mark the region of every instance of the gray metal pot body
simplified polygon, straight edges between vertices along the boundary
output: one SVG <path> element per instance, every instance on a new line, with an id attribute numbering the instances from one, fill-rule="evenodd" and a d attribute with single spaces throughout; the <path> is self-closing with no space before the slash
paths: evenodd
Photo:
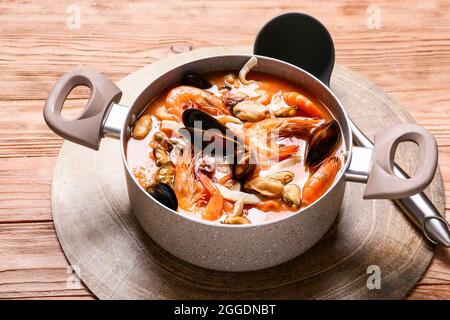
<path id="1" fill-rule="evenodd" d="M 127 137 L 130 131 L 130 121 L 144 109 L 153 98 L 166 88 L 179 80 L 185 74 L 189 72 L 200 73 L 225 70 L 238 70 L 251 57 L 246 55 L 227 55 L 204 58 L 176 67 L 151 83 L 138 97 L 128 113 L 121 135 L 122 154 L 124 159 L 126 179 L 132 210 L 140 224 L 150 237 L 166 250 L 177 257 L 190 263 L 206 268 L 225 271 L 249 271 L 271 267 L 292 259 L 309 249 L 321 239 L 336 219 L 342 203 L 345 187 L 344 173 L 348 166 L 350 159 L 346 159 L 341 172 L 332 186 L 323 196 L 310 206 L 285 218 L 264 224 L 248 225 L 223 225 L 190 218 L 167 208 L 148 195 L 133 177 L 131 168 L 127 166 L 125 154 Z M 278 60 L 258 56 L 258 65 L 255 70 L 279 76 L 296 84 L 323 102 L 340 124 L 347 154 L 351 155 L 351 133 L 347 116 L 340 103 L 331 91 L 312 75 L 294 66 Z"/>
<path id="2" fill-rule="evenodd" d="M 127 173 L 127 180 L 132 210 L 140 224 L 150 237 L 166 250 L 177 257 L 190 263 L 206 268 L 224 271 L 249 271 L 271 267 L 292 259 L 301 254 L 318 242 L 328 230 L 338 215 L 344 193 L 345 183 L 343 179 L 316 205 L 306 209 L 285 219 L 261 225 L 253 225 L 248 227 L 234 226 L 223 226 L 219 224 L 203 223 L 182 216 L 166 209 L 147 196 L 136 184 L 131 176 Z"/>

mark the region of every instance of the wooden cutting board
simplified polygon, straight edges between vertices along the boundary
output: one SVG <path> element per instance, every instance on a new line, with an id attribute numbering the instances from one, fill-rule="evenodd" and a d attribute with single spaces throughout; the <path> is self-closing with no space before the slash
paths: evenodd
<path id="1" fill-rule="evenodd" d="M 355 299 L 398 299 L 404 297 L 422 275 L 432 258 L 434 249 L 390 200 L 362 200 L 363 185 L 352 183 L 348 184 L 340 216 L 331 229 L 319 243 L 301 256 L 282 265 L 260 271 L 240 273 L 227 273 L 203 269 L 183 262 L 163 250 L 145 234 L 130 211 L 118 141 L 105 139 L 98 153 L 66 141 L 63 145 L 54 174 L 52 190 L 52 209 L 55 226 L 62 247 L 69 261 L 81 279 L 99 299 Z M 414 121 L 400 106 L 369 82 L 353 72 L 338 65 L 333 74 L 331 86 L 356 124 L 371 137 L 376 132 L 391 124 Z M 248 47 L 216 47 L 175 55 L 147 66 L 126 77 L 118 83 L 124 93 L 121 104 L 131 105 L 136 97 L 152 80 L 176 64 L 211 54 L 251 52 Z M 417 165 L 416 148 L 409 144 L 402 144 L 396 159 L 407 172 L 413 172 Z M 426 192 L 442 214 L 444 211 L 444 192 L 439 171 Z M 380 289 L 373 288 L 373 278 L 380 275 Z"/>

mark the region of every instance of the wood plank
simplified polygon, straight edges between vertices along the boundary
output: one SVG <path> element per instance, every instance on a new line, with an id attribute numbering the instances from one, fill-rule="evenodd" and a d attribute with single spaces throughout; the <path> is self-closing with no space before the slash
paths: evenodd
<path id="1" fill-rule="evenodd" d="M 92 294 L 84 287 L 80 289 L 67 289 L 68 265 L 57 241 L 52 223 L 20 223 L 16 224 L 0 224 L 0 273 L 0 299 L 7 298 L 62 298 L 70 296 L 74 298 L 93 298 Z M 450 258 L 448 250 L 439 249 L 430 269 L 413 292 L 408 298 L 448 298 L 450 284 L 448 280 L 449 274 L 448 265 Z"/>
<path id="2" fill-rule="evenodd" d="M 34 223 L 16 223 L 0 224 L 0 298 L 50 297 L 71 296 L 93 296 L 85 286 L 74 286 L 70 280 L 73 275 L 72 271 L 60 248 L 52 222 L 36 222 Z"/>
<path id="3" fill-rule="evenodd" d="M 53 173 L 53 168 L 56 162 L 56 157 L 37 157 L 31 158 L 26 157 L 22 158 L 12 158 L 0 159 L 0 224 L 7 222 L 52 221 L 51 210 L 51 180 Z"/>

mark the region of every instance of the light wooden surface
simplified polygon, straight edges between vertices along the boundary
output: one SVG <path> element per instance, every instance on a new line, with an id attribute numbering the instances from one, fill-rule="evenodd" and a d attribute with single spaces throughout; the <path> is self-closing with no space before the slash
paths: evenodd
<path id="1" fill-rule="evenodd" d="M 438 140 L 440 155 L 439 162 L 445 182 L 447 209 L 449 213 L 450 176 L 450 1 L 376 1 L 377 8 L 369 7 L 373 1 L 138 1 L 131 2 L 105 1 L 46 1 L 29 2 L 0 2 L 0 9 L 0 282 L 0 298 L 95 298 L 85 287 L 67 286 L 68 264 L 58 243 L 51 218 L 50 195 L 52 173 L 62 141 L 47 128 L 41 116 L 41 112 L 47 93 L 57 78 L 66 71 L 78 67 L 89 67 L 100 71 L 115 80 L 157 59 L 195 48 L 224 45 L 250 45 L 258 29 L 272 16 L 289 11 L 301 11 L 314 15 L 328 27 L 335 41 L 337 62 L 362 74 L 392 96 L 422 125 L 431 130 Z M 450 299 L 450 250 L 439 248 L 428 271 L 408 296 L 414 299 Z M 66 11 L 71 3 L 79 6 L 81 14 L 81 29 L 68 29 L 66 23 L 71 14 Z M 382 23 L 379 29 L 368 29 L 367 19 L 378 7 Z M 83 96 L 75 95 L 71 107 L 78 105 Z"/>
<path id="2" fill-rule="evenodd" d="M 347 183 L 343 204 L 338 218 L 329 231 L 318 244 L 297 258 L 272 268 L 253 272 L 237 273 L 217 272 L 200 268 L 184 262 L 168 253 L 147 237 L 130 210 L 130 204 L 121 163 L 120 142 L 105 138 L 98 152 L 67 142 L 63 144 L 56 166 L 52 184 L 52 205 L 53 219 L 60 243 L 69 262 L 78 268 L 78 273 L 85 284 L 100 299 L 307 299 L 401 299 L 408 293 L 425 271 L 433 256 L 433 248 L 421 234 L 404 216 L 391 200 L 362 200 L 364 184 Z M 352 119 L 369 137 L 390 124 L 413 121 L 406 112 L 364 78 L 344 67 L 336 64 L 331 81 L 331 87 Z M 176 66 L 206 56 L 231 53 L 251 53 L 251 47 L 220 46 L 195 50 L 163 59 L 139 69 L 117 83 L 123 92 L 121 104 L 130 106 L 136 98 L 152 81 Z M 408 173 L 417 167 L 415 145 L 399 146 L 397 161 Z M 438 173 L 426 192 L 440 212 L 444 212 L 444 199 L 441 175 Z M 367 267 L 377 265 L 382 273 L 380 290 L 369 290 L 367 286 Z M 360 104 L 371 104 L 370 112 L 362 108 Z"/>

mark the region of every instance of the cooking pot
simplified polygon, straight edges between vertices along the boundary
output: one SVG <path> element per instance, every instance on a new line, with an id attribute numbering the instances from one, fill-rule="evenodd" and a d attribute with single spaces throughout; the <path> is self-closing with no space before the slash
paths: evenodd
<path id="1" fill-rule="evenodd" d="M 239 70 L 251 56 L 247 55 L 219 55 L 204 58 L 176 66 L 155 80 L 143 90 L 131 106 L 119 105 L 122 93 L 115 84 L 97 72 L 89 70 L 76 70 L 63 75 L 57 82 L 51 91 L 44 107 L 44 118 L 49 127 L 63 138 L 90 148 L 98 150 L 102 137 L 120 138 L 120 146 L 131 208 L 138 221 L 151 238 L 166 250 L 179 258 L 196 265 L 207 268 L 226 271 L 250 271 L 274 266 L 298 256 L 318 242 L 332 225 L 340 210 L 347 181 L 366 183 L 364 199 L 393 199 L 406 197 L 420 192 L 432 181 L 437 165 L 437 146 L 434 137 L 424 128 L 411 124 L 400 124 L 389 127 L 376 134 L 374 149 L 352 146 L 352 133 L 347 115 L 338 98 L 319 80 L 308 72 L 286 62 L 258 55 L 258 65 L 253 70 L 270 74 L 289 80 L 322 102 L 340 125 L 345 152 L 343 166 L 329 190 L 311 205 L 280 219 L 264 223 L 244 225 L 219 224 L 189 217 L 168 208 L 157 201 L 138 184 L 126 160 L 126 145 L 134 122 L 147 105 L 165 89 L 178 82 L 187 73 L 202 73 L 227 70 Z M 393 166 L 395 154 L 398 144 L 405 141 L 414 141 L 419 147 L 420 164 L 415 175 L 408 179 L 402 179 L 394 175 Z M 82 113 L 77 119 L 69 120 L 62 117 L 61 112 L 65 99 L 73 88 L 81 85 L 88 86 L 91 91 L 90 97 Z"/>

